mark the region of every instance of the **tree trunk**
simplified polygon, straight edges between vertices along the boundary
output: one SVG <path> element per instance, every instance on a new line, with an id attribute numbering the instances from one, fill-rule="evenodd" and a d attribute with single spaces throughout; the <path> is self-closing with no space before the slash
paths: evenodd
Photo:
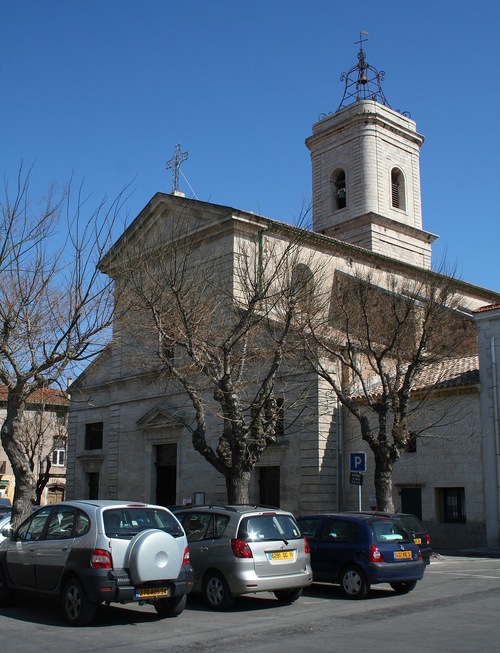
<path id="1" fill-rule="evenodd" d="M 251 472 L 232 468 L 228 470 L 228 474 L 226 477 L 226 484 L 228 504 L 235 505 L 249 504 L 250 500 L 249 492 L 250 488 Z"/>
<path id="2" fill-rule="evenodd" d="M 379 453 L 375 455 L 375 472 L 374 481 L 377 505 L 377 510 L 387 512 L 393 512 L 394 508 L 392 491 L 393 489 L 392 483 L 393 463 L 387 455 Z"/>
<path id="3" fill-rule="evenodd" d="M 44 463 L 45 467 L 43 470 L 41 469 L 37 480 L 36 481 L 36 501 L 37 505 L 41 505 L 42 494 L 50 479 L 51 473 L 51 461 L 50 455 L 45 458 Z"/>
<path id="4" fill-rule="evenodd" d="M 1 429 L 1 439 L 4 450 L 11 464 L 15 479 L 15 488 L 12 512 L 12 525 L 16 527 L 32 512 L 36 499 L 36 481 L 35 476 L 30 466 L 28 457 L 21 451 L 18 445 L 20 431 L 19 427 L 24 411 L 24 401 L 19 398 L 20 392 L 10 392 L 7 402 L 6 418 Z"/>

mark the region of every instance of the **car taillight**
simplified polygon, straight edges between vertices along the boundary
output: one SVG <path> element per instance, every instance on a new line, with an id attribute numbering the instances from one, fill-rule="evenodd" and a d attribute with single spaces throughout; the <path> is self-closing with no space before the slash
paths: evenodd
<path id="1" fill-rule="evenodd" d="M 423 559 L 422 556 L 420 548 L 418 551 L 418 560 L 422 560 Z"/>
<path id="2" fill-rule="evenodd" d="M 425 538 L 426 543 L 429 547 L 431 543 L 431 538 L 429 533 L 427 533 L 425 537 Z"/>
<path id="3" fill-rule="evenodd" d="M 372 544 L 371 546 L 370 544 L 369 555 L 369 561 L 372 562 L 378 562 L 382 560 L 382 555 L 380 551 L 376 545 Z"/>
<path id="4" fill-rule="evenodd" d="M 105 569 L 110 569 L 113 567 L 111 554 L 108 551 L 100 549 L 94 549 L 91 556 L 90 564 L 92 568 Z"/>
<path id="5" fill-rule="evenodd" d="M 307 537 L 304 536 L 304 550 L 305 554 L 310 554 L 311 549 L 310 548 L 310 544 L 307 538 Z"/>
<path id="6" fill-rule="evenodd" d="M 253 558 L 252 552 L 248 544 L 244 540 L 238 539 L 231 539 L 231 547 L 236 558 Z"/>
<path id="7" fill-rule="evenodd" d="M 183 565 L 185 564 L 189 564 L 190 562 L 190 554 L 189 549 L 187 546 L 184 551 L 182 563 Z"/>

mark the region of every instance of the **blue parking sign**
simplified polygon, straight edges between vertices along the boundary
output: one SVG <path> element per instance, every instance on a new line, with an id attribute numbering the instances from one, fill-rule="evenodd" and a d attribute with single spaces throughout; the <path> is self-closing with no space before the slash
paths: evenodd
<path id="1" fill-rule="evenodd" d="M 355 453 L 350 453 L 350 472 L 366 472 L 366 454 L 363 452 L 357 452 Z"/>

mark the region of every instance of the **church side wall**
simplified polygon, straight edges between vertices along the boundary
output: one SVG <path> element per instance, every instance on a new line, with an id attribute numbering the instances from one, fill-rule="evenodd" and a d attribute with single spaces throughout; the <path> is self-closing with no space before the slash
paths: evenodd
<path id="1" fill-rule="evenodd" d="M 433 547 L 454 549 L 486 546 L 486 526 L 483 478 L 483 466 L 482 435 L 480 427 L 480 411 L 479 394 L 476 389 L 453 396 L 439 398 L 439 401 L 430 403 L 426 413 L 425 408 L 417 424 L 427 423 L 435 425 L 418 437 L 415 452 L 405 452 L 394 465 L 393 478 L 393 498 L 395 510 L 402 510 L 401 493 L 408 488 L 420 489 L 422 505 L 422 520 L 430 531 Z M 373 454 L 367 444 L 355 436 L 359 429 L 356 419 L 347 416 L 348 430 L 346 434 L 345 471 L 346 479 L 349 480 L 349 452 L 361 451 L 366 453 L 367 465 L 362 492 L 362 510 L 370 510 L 375 508 L 374 471 Z M 463 487 L 465 502 L 465 522 L 446 522 L 443 503 L 447 489 L 454 491 Z M 346 510 L 358 510 L 358 486 L 347 484 L 346 489 Z M 439 426 L 436 421 L 440 415 L 443 426 Z"/>

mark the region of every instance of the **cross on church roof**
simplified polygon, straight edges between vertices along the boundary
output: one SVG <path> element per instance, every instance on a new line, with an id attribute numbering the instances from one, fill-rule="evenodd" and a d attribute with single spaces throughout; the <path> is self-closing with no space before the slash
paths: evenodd
<path id="1" fill-rule="evenodd" d="M 367 38 L 363 38 L 364 36 L 368 36 L 368 32 L 364 31 L 360 31 L 360 37 L 359 41 L 354 42 L 355 45 L 359 44 L 360 46 L 360 51 L 362 51 L 362 49 L 363 43 L 367 41 L 369 39 Z"/>
<path id="2" fill-rule="evenodd" d="M 174 149 L 174 154 L 173 158 L 166 163 L 166 168 L 167 170 L 171 168 L 173 169 L 173 175 L 172 194 L 178 193 L 179 177 L 179 172 L 180 166 L 184 161 L 188 159 L 188 152 L 181 152 L 180 144 L 177 144 Z"/>

